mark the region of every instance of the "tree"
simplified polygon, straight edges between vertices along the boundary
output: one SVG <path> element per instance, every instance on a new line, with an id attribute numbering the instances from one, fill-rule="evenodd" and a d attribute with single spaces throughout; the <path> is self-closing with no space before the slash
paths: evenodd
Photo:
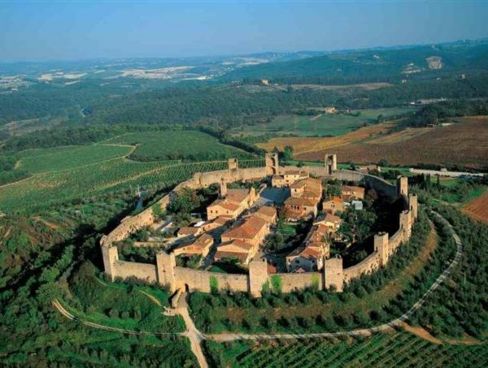
<path id="1" fill-rule="evenodd" d="M 210 276 L 210 281 L 209 279 L 211 293 L 213 294 L 217 294 L 218 292 L 218 281 L 216 277 L 214 276 Z"/>
<path id="2" fill-rule="evenodd" d="M 277 232 L 272 234 L 268 237 L 266 241 L 265 248 L 270 251 L 276 251 L 280 249 L 284 246 L 284 239 L 283 235 L 279 232 Z"/>
<path id="3" fill-rule="evenodd" d="M 284 147 L 283 156 L 283 160 L 288 161 L 292 160 L 293 158 L 293 152 L 294 154 L 293 147 L 288 145 Z"/>
<path id="4" fill-rule="evenodd" d="M 279 294 L 281 294 L 282 290 L 282 281 L 281 277 L 277 275 L 273 275 L 271 278 L 271 285 L 274 293 Z"/>

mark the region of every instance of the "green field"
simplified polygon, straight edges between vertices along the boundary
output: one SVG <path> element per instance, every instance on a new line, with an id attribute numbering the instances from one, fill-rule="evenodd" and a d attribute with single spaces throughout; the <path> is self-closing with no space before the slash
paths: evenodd
<path id="1" fill-rule="evenodd" d="M 20 211 L 30 208 L 38 208 L 68 200 L 86 198 L 98 194 L 116 190 L 133 189 L 140 185 L 146 188 L 151 187 L 162 189 L 187 179 L 195 172 L 222 169 L 228 164 L 224 161 L 219 161 L 204 163 L 190 163 L 186 164 L 168 161 L 141 163 L 121 158 L 57 172 L 47 172 L 36 174 L 27 179 L 0 188 L 0 210 L 7 212 L 12 211 Z"/>
<path id="2" fill-rule="evenodd" d="M 342 114 L 318 114 L 314 116 L 292 115 L 282 115 L 275 118 L 270 123 L 262 123 L 250 126 L 245 126 L 238 131 L 236 129 L 233 133 L 238 134 L 242 133 L 245 135 L 256 135 L 270 133 L 278 135 L 285 135 L 290 134 L 300 136 L 336 136 L 344 134 L 361 126 L 365 123 L 375 122 L 379 115 L 386 117 L 400 114 L 412 111 L 412 108 L 400 108 L 368 109 L 354 111 L 361 113 L 357 116 Z"/>
<path id="3" fill-rule="evenodd" d="M 142 162 L 128 160 L 124 157 L 81 165 L 84 156 L 80 156 L 74 167 L 56 171 L 65 166 L 56 154 L 52 154 L 53 159 L 50 167 L 44 167 L 43 172 L 36 173 L 26 179 L 0 187 L 0 211 L 9 212 L 22 212 L 29 209 L 37 209 L 71 200 L 86 200 L 98 194 L 130 189 L 134 191 L 139 185 L 144 189 L 162 190 L 183 181 L 189 179 L 193 173 L 225 169 L 228 161 L 216 161 L 183 163 L 179 161 L 164 161 Z M 243 160 L 239 162 L 241 167 L 262 165 L 262 160 Z M 93 147 L 98 151 L 99 145 L 82 147 L 78 152 L 84 152 L 88 161 Z"/>
<path id="4" fill-rule="evenodd" d="M 42 149 L 26 150 L 19 154 L 20 161 L 17 168 L 26 170 L 32 173 L 37 173 L 70 169 L 116 158 L 128 155 L 133 148 L 129 146 L 115 145 L 97 145 L 71 146 Z"/>
<path id="5" fill-rule="evenodd" d="M 435 344 L 407 332 L 397 332 L 389 334 L 378 334 L 368 338 L 351 338 L 346 341 L 332 340 L 295 340 L 288 341 L 259 343 L 255 342 L 235 342 L 224 345 L 213 342 L 206 342 L 206 349 L 209 356 L 211 365 L 222 367 L 250 367 L 255 368 L 264 367 L 271 368 L 286 367 L 290 368 L 341 367 L 398 367 L 466 367 L 475 368 L 488 366 L 488 344 L 472 345 L 465 345 Z"/>
<path id="6" fill-rule="evenodd" d="M 73 278 L 69 299 L 63 300 L 62 305 L 74 315 L 82 320 L 100 324 L 106 326 L 135 330 L 159 333 L 168 332 L 182 332 L 185 328 L 183 320 L 180 316 L 167 316 L 163 314 L 164 308 L 168 306 L 169 295 L 165 289 L 142 285 L 128 285 L 124 283 L 118 283 L 106 282 L 95 276 L 96 268 L 90 263 L 85 263 Z"/>
<path id="7" fill-rule="evenodd" d="M 231 157 L 248 158 L 252 156 L 245 151 L 221 143 L 214 137 L 200 131 L 182 130 L 166 130 L 164 131 L 143 132 L 129 133 L 110 139 L 104 143 L 108 143 L 137 145 L 136 150 L 131 154 L 131 158 L 142 161 L 175 159 L 196 160 L 210 160 L 225 159 Z"/>

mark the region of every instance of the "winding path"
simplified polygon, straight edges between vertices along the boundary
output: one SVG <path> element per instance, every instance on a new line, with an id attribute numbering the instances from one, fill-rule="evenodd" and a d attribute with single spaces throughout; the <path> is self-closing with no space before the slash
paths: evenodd
<path id="1" fill-rule="evenodd" d="M 429 295 L 437 289 L 451 273 L 454 268 L 459 264 L 463 254 L 463 247 L 460 238 L 455 232 L 451 224 L 437 212 L 431 211 L 442 222 L 448 226 L 455 241 L 457 248 L 455 256 L 448 266 L 430 287 L 414 305 L 406 312 L 399 317 L 391 321 L 381 325 L 364 329 L 358 329 L 346 331 L 317 333 L 291 334 L 235 334 L 231 333 L 211 334 L 204 335 L 206 339 L 222 342 L 226 341 L 243 340 L 263 340 L 286 339 L 299 339 L 322 338 L 326 338 L 342 336 L 369 336 L 374 333 L 378 332 L 387 331 L 399 327 L 413 314 L 422 307 Z"/>
<path id="2" fill-rule="evenodd" d="M 185 295 L 182 295 L 178 304 L 177 308 L 168 310 L 167 315 L 181 315 L 185 322 L 187 331 L 178 333 L 156 333 L 152 332 L 128 330 L 99 324 L 82 320 L 75 316 L 65 309 L 57 299 L 53 300 L 52 304 L 62 315 L 71 320 L 78 320 L 83 324 L 89 327 L 132 335 L 179 336 L 188 337 L 190 341 L 192 350 L 202 368 L 208 367 L 205 357 L 201 348 L 201 342 L 204 340 L 211 340 L 221 342 L 240 340 L 270 340 L 295 339 L 326 338 L 344 336 L 369 336 L 374 333 L 388 331 L 401 326 L 413 314 L 422 307 L 429 295 L 437 289 L 451 273 L 454 268 L 459 264 L 463 254 L 463 247 L 460 238 L 455 232 L 451 224 L 437 212 L 432 211 L 433 215 L 449 227 L 452 236 L 457 246 L 456 254 L 447 267 L 430 287 L 414 305 L 406 312 L 399 317 L 384 324 L 369 328 L 344 331 L 319 333 L 285 334 L 281 333 L 273 334 L 244 334 L 234 333 L 204 334 L 197 329 L 188 311 Z"/>

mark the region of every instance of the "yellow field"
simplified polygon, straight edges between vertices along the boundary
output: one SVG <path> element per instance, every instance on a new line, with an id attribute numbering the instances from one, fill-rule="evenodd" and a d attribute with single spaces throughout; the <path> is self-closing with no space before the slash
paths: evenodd
<path id="1" fill-rule="evenodd" d="M 282 150 L 288 145 L 294 148 L 295 155 L 300 155 L 313 152 L 322 151 L 324 152 L 332 148 L 342 146 L 353 143 L 362 141 L 373 138 L 385 133 L 393 127 L 394 123 L 384 123 L 380 124 L 367 126 L 341 136 L 333 137 L 290 137 L 274 138 L 265 143 L 258 144 L 258 146 L 270 152 L 275 147 Z"/>

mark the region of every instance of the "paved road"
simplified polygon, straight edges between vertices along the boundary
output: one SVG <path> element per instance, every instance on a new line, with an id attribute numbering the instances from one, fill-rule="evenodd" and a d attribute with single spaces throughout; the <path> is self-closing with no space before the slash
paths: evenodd
<path id="1" fill-rule="evenodd" d="M 419 169 L 411 168 L 408 170 L 412 173 L 419 174 L 436 175 L 452 177 L 470 176 L 473 177 L 473 176 L 478 177 L 482 177 L 487 174 L 483 173 L 475 173 L 463 172 L 451 171 L 433 170 Z"/>

